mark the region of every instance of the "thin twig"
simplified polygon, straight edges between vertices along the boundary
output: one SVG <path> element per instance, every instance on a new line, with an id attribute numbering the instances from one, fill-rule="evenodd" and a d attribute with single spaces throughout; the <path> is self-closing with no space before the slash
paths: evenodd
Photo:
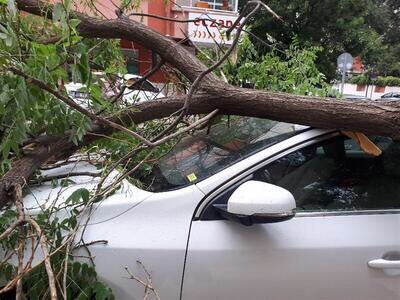
<path id="1" fill-rule="evenodd" d="M 44 263 L 48 279 L 50 292 L 50 296 L 51 300 L 57 300 L 57 292 L 54 274 L 51 264 L 50 259 L 49 252 L 47 244 L 47 239 L 43 233 L 40 227 L 36 221 L 30 218 L 26 218 L 27 222 L 33 227 L 39 237 L 39 239 L 44 258 Z"/>
<path id="2" fill-rule="evenodd" d="M 22 281 L 22 277 L 24 266 L 25 239 L 26 237 L 24 223 L 22 222 L 19 227 L 18 236 L 18 276 L 21 277 L 17 280 L 16 287 L 16 300 L 21 300 L 23 296 Z M 14 198 L 18 215 L 18 219 L 21 221 L 25 220 L 25 215 L 22 200 L 22 189 L 21 185 L 16 185 L 14 188 Z"/>
<path id="3" fill-rule="evenodd" d="M 106 240 L 94 240 L 96 241 L 92 241 L 87 243 L 83 243 L 75 246 L 74 249 L 78 249 L 82 247 L 87 247 L 92 245 L 99 244 L 107 245 L 108 243 L 108 241 Z"/>
<path id="4" fill-rule="evenodd" d="M 68 243 L 66 247 L 66 252 L 64 264 L 63 277 L 63 287 L 62 285 L 63 291 L 63 296 L 65 300 L 67 300 L 67 283 L 68 265 L 69 258 L 70 246 L 72 244 Z"/>
<path id="5" fill-rule="evenodd" d="M 144 292 L 145 292 L 143 300 L 147 299 L 152 291 L 157 300 L 161 300 L 158 293 L 155 289 L 153 285 L 152 279 L 150 274 L 141 261 L 137 260 L 137 264 L 140 266 L 144 273 L 146 278 L 146 282 L 134 275 L 130 272 L 127 266 L 125 266 L 125 269 L 128 274 L 130 279 L 134 280 L 144 286 L 145 290 Z"/>

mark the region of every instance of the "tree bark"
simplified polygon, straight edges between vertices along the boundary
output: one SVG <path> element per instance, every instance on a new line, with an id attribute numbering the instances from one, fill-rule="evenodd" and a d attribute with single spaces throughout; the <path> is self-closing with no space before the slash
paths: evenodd
<path id="1" fill-rule="evenodd" d="M 221 114 L 225 114 L 269 118 L 282 121 L 309 125 L 322 128 L 337 128 L 343 130 L 357 130 L 362 132 L 400 138 L 400 104 L 386 105 L 367 105 L 363 103 L 355 103 L 348 101 L 304 97 L 286 94 L 279 94 L 232 87 L 221 95 L 199 94 L 195 95 L 189 108 L 188 114 L 205 114 L 219 108 Z M 75 145 L 66 138 L 60 138 L 54 142 L 54 137 L 48 139 L 52 141 L 49 145 L 41 145 L 31 154 L 14 163 L 12 169 L 3 176 L 0 186 L 0 210 L 9 202 L 8 192 L 13 184 L 23 184 L 35 173 L 36 169 L 50 159 L 56 160 L 66 158 L 81 147 L 99 138 L 91 133 L 111 134 L 112 129 L 104 127 L 98 124 L 93 124 L 92 128 L 84 138 L 80 145 Z M 136 106 L 134 110 L 126 111 L 112 121 L 120 124 L 129 125 L 167 117 L 182 107 L 186 97 L 180 96 L 145 102 Z M 47 140 L 42 137 L 37 142 Z M 337 106 L 340 101 L 340 110 Z M 285 110 L 281 111 L 284 104 Z"/>
<path id="2" fill-rule="evenodd" d="M 218 108 L 221 114 L 226 114 L 266 118 L 298 124 L 307 125 L 320 128 L 334 128 L 342 130 L 358 131 L 370 134 L 389 136 L 395 139 L 400 139 L 400 102 L 380 102 L 369 101 L 357 102 L 327 98 L 304 96 L 247 89 L 227 85 L 223 90 L 216 90 L 194 96 L 189 107 L 188 114 L 202 114 L 210 112 Z M 130 119 L 136 123 L 165 117 L 181 108 L 184 102 L 184 97 L 174 97 L 146 102 L 137 106 L 138 112 L 126 112 L 122 115 L 122 119 L 127 121 Z"/>

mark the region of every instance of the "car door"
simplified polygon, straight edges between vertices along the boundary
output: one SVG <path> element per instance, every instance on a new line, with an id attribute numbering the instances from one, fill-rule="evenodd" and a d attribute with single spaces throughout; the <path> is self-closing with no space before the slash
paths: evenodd
<path id="1" fill-rule="evenodd" d="M 373 141 L 382 151 L 381 156 L 372 156 L 365 153 L 353 140 L 340 136 L 295 149 L 287 155 L 278 155 L 235 178 L 204 200 L 209 205 L 201 205 L 191 226 L 186 259 L 182 292 L 182 299 L 283 299 L 287 300 L 334 299 L 370 300 L 374 299 L 400 299 L 400 145 L 387 138 L 373 137 Z M 268 182 L 283 187 L 291 192 L 296 199 L 297 213 L 293 219 L 279 223 L 259 224 L 247 227 L 235 222 L 222 219 L 212 204 L 217 203 L 226 203 L 233 192 L 241 183 L 249 179 Z"/>

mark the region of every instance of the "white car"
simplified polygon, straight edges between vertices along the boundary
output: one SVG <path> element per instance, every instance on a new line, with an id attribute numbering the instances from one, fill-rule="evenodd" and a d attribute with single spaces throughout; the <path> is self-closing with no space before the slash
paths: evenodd
<path id="1" fill-rule="evenodd" d="M 85 241 L 108 240 L 107 244 L 94 244 L 90 247 L 100 279 L 111 287 L 117 299 L 141 299 L 144 293 L 144 286 L 128 278 L 125 268 L 146 282 L 146 275 L 138 261 L 144 266 L 151 276 L 151 283 L 161 299 L 219 299 L 328 300 L 349 299 L 353 300 L 400 299 L 400 145 L 385 137 L 370 137 L 384 154 L 376 157 L 365 154 L 355 142 L 336 131 L 297 127 L 292 125 L 273 121 L 249 118 L 234 118 L 228 124 L 215 125 L 208 134 L 204 132 L 182 141 L 155 166 L 151 174 L 143 177 L 143 181 L 150 183 L 151 191 L 142 190 L 125 181 L 119 191 L 96 206 L 85 233 Z M 47 183 L 31 189 L 31 194 L 24 197 L 25 207 L 36 207 L 39 201 L 50 201 L 49 192 L 56 194 L 58 190 Z M 83 177 L 70 178 L 77 183 L 65 191 L 64 198 L 80 187 L 95 187 L 99 178 Z M 96 167 L 83 163 L 46 171 L 48 175 L 83 169 L 95 172 Z M 149 299 L 156 299 L 155 294 L 150 293 Z"/>
<path id="2" fill-rule="evenodd" d="M 127 105 L 142 102 L 165 97 L 165 96 L 154 84 L 147 80 L 146 80 L 139 85 L 132 88 L 127 87 L 124 91 L 122 98 L 122 104 Z M 91 101 L 88 94 L 86 90 L 86 85 L 79 83 L 71 82 L 65 85 L 66 91 L 71 98 L 81 105 L 87 108 L 91 107 Z M 96 72 L 93 74 L 103 81 L 105 88 L 103 92 L 104 96 L 110 99 L 117 95 L 118 91 L 112 88 L 104 78 L 104 74 Z M 142 78 L 141 76 L 132 74 L 124 74 L 123 77 L 124 83 L 127 85 L 131 85 L 136 81 Z"/>
<path id="3" fill-rule="evenodd" d="M 378 100 L 385 101 L 396 101 L 400 100 L 400 92 L 391 92 L 387 93 L 381 96 Z"/>

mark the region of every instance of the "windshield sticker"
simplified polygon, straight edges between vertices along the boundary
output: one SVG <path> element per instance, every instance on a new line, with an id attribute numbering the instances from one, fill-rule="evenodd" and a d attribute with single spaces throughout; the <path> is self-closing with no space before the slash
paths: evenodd
<path id="1" fill-rule="evenodd" d="M 197 180 L 197 175 L 196 177 L 195 173 L 190 173 L 192 174 L 187 175 L 187 180 L 188 178 L 189 182 L 192 182 Z"/>

